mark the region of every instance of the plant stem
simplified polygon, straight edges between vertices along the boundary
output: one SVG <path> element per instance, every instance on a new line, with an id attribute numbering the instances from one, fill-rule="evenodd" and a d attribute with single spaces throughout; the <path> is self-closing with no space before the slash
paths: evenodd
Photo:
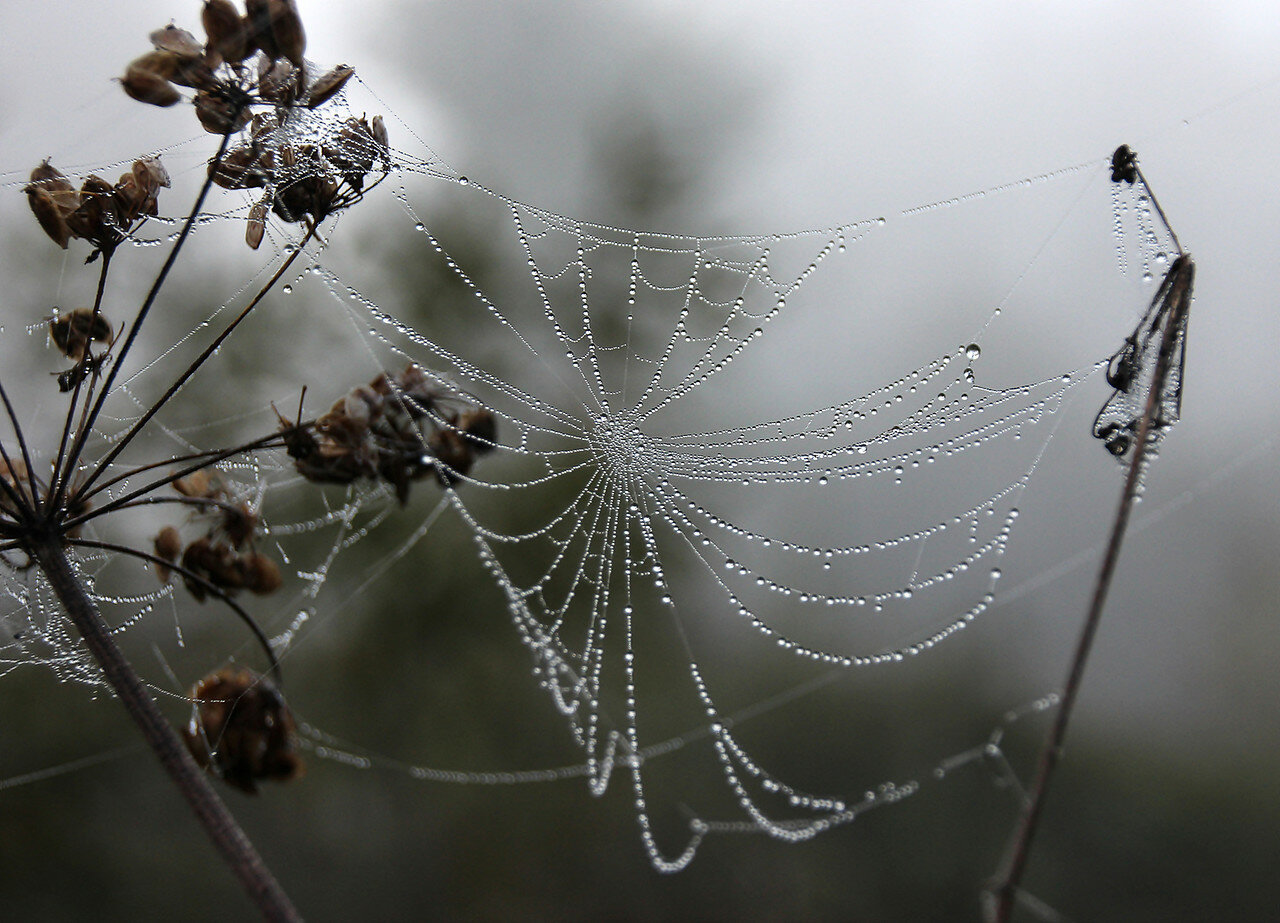
<path id="1" fill-rule="evenodd" d="M 273 921 L 300 921 L 300 916 L 220 797 L 214 791 L 205 772 L 199 768 L 114 641 L 98 609 L 85 590 L 56 537 L 32 540 L 24 546 L 33 554 L 63 606 L 102 669 L 104 675 L 196 815 L 211 840 L 234 873 L 265 920 Z"/>
<path id="2" fill-rule="evenodd" d="M 1182 277 L 1172 281 L 1169 296 L 1173 308 L 1167 313 L 1152 381 L 1147 394 L 1118 508 L 1086 618 L 1076 647 L 1055 719 L 1040 755 L 1036 777 L 1012 847 L 1008 866 L 999 884 L 987 892 L 993 903 L 989 916 L 997 923 L 1009 923 L 1053 774 L 1062 754 L 1066 730 L 1080 689 L 1087 660 L 1101 617 L 1143 471 L 1149 436 L 1155 425 L 1177 340 L 1183 333 L 1190 304 L 1194 266 L 1186 256 L 1187 265 Z"/>

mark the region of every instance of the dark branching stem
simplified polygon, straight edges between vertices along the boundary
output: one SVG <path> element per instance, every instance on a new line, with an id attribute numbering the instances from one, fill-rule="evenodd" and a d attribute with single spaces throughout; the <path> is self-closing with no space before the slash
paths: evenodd
<path id="1" fill-rule="evenodd" d="M 1067 727 L 1080 690 L 1087 659 L 1100 622 L 1134 501 L 1141 481 L 1150 435 L 1158 424 L 1157 419 L 1178 339 L 1184 329 L 1191 298 L 1193 267 L 1188 256 L 1186 271 L 1172 283 L 1176 288 L 1170 292 L 1171 305 L 1162 333 L 1155 371 L 1146 399 L 1118 508 L 1086 618 L 1072 660 L 1055 719 L 1040 755 L 1036 776 L 1010 852 L 1008 865 L 1001 879 L 988 893 L 992 903 L 990 916 L 997 923 L 1006 923 L 1010 920 L 1053 774 L 1062 754 Z"/>
<path id="2" fill-rule="evenodd" d="M 38 562 L 67 613 L 103 671 L 104 677 L 114 690 L 173 781 L 178 786 L 218 851 L 229 865 L 264 918 L 270 921 L 295 921 L 302 919 L 211 785 L 205 772 L 199 768 L 114 641 L 101 615 L 73 569 L 56 535 L 40 539 L 32 539 L 24 545 Z"/>
<path id="3" fill-rule="evenodd" d="M 81 410 L 81 417 L 79 425 L 74 431 L 78 432 L 83 430 L 88 410 L 93 398 L 93 386 L 97 383 L 98 374 L 96 370 L 91 374 L 89 390 L 82 405 L 80 399 L 85 377 L 82 375 L 77 377 L 73 393 L 67 409 L 67 417 L 61 434 L 58 452 L 53 470 L 55 479 L 65 476 L 69 477 L 73 474 L 70 469 L 63 475 L 63 463 L 73 431 L 73 421 L 78 406 Z M 103 254 L 93 309 L 93 317 L 90 330 L 100 317 L 107 278 L 110 268 L 113 251 L 107 249 Z M 57 492 L 55 482 L 54 489 L 47 492 L 45 513 L 49 512 L 53 509 L 51 505 Z M 92 342 L 90 339 L 86 344 L 86 354 L 81 361 L 87 363 L 89 359 L 88 350 Z"/>
<path id="4" fill-rule="evenodd" d="M 147 410 L 142 416 L 95 467 L 82 486 L 81 490 L 87 490 L 159 411 L 201 367 L 260 302 L 300 255 L 307 244 L 317 233 L 316 225 L 311 223 L 305 236 L 288 257 L 241 312 L 205 349 Z"/>
<path id="5" fill-rule="evenodd" d="M 30 498 L 22 498 L 15 488 L 14 494 L 19 502 L 17 507 L 25 513 L 38 502 L 39 488 L 29 450 L 20 425 L 6 389 L 0 384 L 0 398 L 3 402 L 6 413 L 14 429 L 19 446 L 30 492 Z M 14 474 L 12 480 L 16 486 L 22 479 L 16 476 L 12 460 L 0 443 L 0 452 L 3 452 L 3 459 L 9 470 L 8 474 Z"/>
<path id="6" fill-rule="evenodd" d="M 193 463 L 128 492 L 108 503 L 67 520 L 66 528 L 72 528 L 121 508 L 131 505 L 137 500 L 157 489 L 226 459 L 258 449 L 283 446 L 282 437 L 290 431 L 280 431 L 240 445 L 233 448 L 178 457 L 137 467 L 97 486 L 91 491 L 82 490 L 77 493 L 77 498 L 84 501 L 115 484 L 148 470 L 169 466 L 176 462 L 197 459 Z"/>
<path id="7" fill-rule="evenodd" d="M 213 160 L 213 165 L 177 238 L 140 308 L 123 345 L 112 363 L 104 383 L 90 412 L 81 422 L 64 466 L 57 475 L 57 482 L 51 490 L 49 509 L 57 509 L 60 504 L 77 467 L 86 442 L 111 390 L 117 374 L 139 333 L 192 229 L 201 216 L 203 203 L 212 187 L 214 177 L 230 142 L 230 134 L 224 134 Z M 105 461 L 91 474 L 91 478 L 105 468 Z"/>

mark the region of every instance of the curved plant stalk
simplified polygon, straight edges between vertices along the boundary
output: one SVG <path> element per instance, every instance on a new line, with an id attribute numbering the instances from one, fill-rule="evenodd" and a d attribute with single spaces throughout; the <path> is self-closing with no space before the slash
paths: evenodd
<path id="1" fill-rule="evenodd" d="M 264 919 L 278 923 L 302 920 L 295 908 L 212 786 L 206 773 L 197 764 L 141 682 L 139 677 L 112 639 L 106 624 L 69 562 L 57 536 L 50 536 L 41 541 L 30 540 L 23 546 L 32 553 L 62 605 L 101 668 L 106 679 L 189 804 L 214 845 L 235 874 Z"/>
<path id="2" fill-rule="evenodd" d="M 1054 771 L 1061 757 L 1067 728 L 1080 689 L 1087 660 L 1103 611 L 1134 501 L 1139 490 L 1150 438 L 1158 429 L 1172 421 L 1161 421 L 1160 414 L 1179 341 L 1183 337 L 1191 300 L 1194 266 L 1189 256 L 1183 254 L 1170 272 L 1167 295 L 1168 308 L 1162 315 L 1164 321 L 1154 373 L 1146 398 L 1118 507 L 1085 622 L 1074 653 L 1055 719 L 1040 755 L 1035 779 L 1011 849 L 1007 867 L 995 885 L 988 890 L 988 918 L 998 923 L 1009 923 Z"/>

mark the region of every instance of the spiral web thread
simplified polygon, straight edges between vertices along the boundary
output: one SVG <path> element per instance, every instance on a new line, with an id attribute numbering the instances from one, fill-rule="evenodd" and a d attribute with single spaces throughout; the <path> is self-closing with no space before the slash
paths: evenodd
<path id="1" fill-rule="evenodd" d="M 405 556 L 446 510 L 463 522 L 534 664 L 534 677 L 566 720 L 584 761 L 575 767 L 518 774 L 452 772 L 409 766 L 419 779 L 496 784 L 584 775 L 593 793 L 603 794 L 616 768 L 628 773 L 645 848 L 655 868 L 671 872 L 687 865 L 708 832 L 751 830 L 793 843 L 848 822 L 867 808 L 911 795 L 917 784 L 884 784 L 853 799 L 808 795 L 776 777 L 752 758 L 720 711 L 686 623 L 729 615 L 778 650 L 817 664 L 848 668 L 892 664 L 916 657 L 967 627 L 992 606 L 1019 515 L 1018 505 L 1053 434 L 1055 414 L 1101 366 L 1096 361 L 1013 386 L 990 386 L 976 377 L 983 346 L 964 342 L 882 382 L 863 383 L 850 374 L 851 391 L 811 406 L 760 415 L 774 401 L 741 399 L 761 382 L 752 363 L 828 261 L 849 260 L 887 224 L 881 217 L 815 231 L 742 237 L 699 237 L 650 233 L 580 221 L 520 203 L 462 177 L 435 159 L 397 154 L 398 202 L 418 236 L 417 250 L 465 290 L 473 311 L 442 336 L 403 319 L 332 266 L 323 248 L 285 291 L 323 289 L 370 371 L 419 363 L 443 391 L 460 392 L 496 416 L 499 433 L 493 456 L 470 472 L 453 471 L 438 503 L 377 570 Z M 291 604 L 271 618 L 276 654 L 287 656 L 325 606 L 318 600 L 337 558 L 399 513 L 390 489 L 363 484 L 321 491 L 323 511 L 294 521 L 271 513 L 273 492 L 317 493 L 278 451 L 221 466 L 265 517 L 270 539 L 300 580 Z M 645 764 L 698 739 L 707 740 L 740 820 L 691 819 L 686 841 L 671 851 L 659 843 L 650 823 Z M 508 254 L 526 265 L 524 284 L 491 294 L 430 228 L 434 192 L 418 194 L 420 180 L 508 213 Z M 29 575 L 7 582 L 9 638 L 0 649 L 0 671 L 40 661 L 68 678 L 97 683 L 41 582 Z M 645 646 L 636 637 L 660 630 L 686 666 L 682 696 L 699 717 L 695 733 L 655 738 L 646 731 Z M 93 575 L 110 561 L 85 555 L 79 565 L 123 632 L 164 606 L 177 609 L 172 586 L 131 594 L 100 593 Z M 937 474 L 966 482 L 939 506 L 924 503 L 897 532 L 882 529 L 899 495 L 930 497 Z M 1143 207 L 1117 198 L 1117 226 L 1136 217 L 1144 269 L 1164 245 Z M 124 382 L 133 411 L 117 402 L 103 428 L 125 430 L 146 405 L 134 386 L 159 373 L 156 360 Z M 832 519 L 825 511 L 871 490 L 888 499 L 867 524 Z M 857 647 L 846 629 L 865 620 L 892 626 L 882 639 Z M 317 753 L 361 765 L 369 762 L 311 729 Z M 201 427 L 165 427 L 175 451 L 201 446 Z M 502 347 L 501 373 L 466 352 L 476 342 Z M 290 551 L 294 538 L 328 534 L 319 558 Z M 904 218 L 967 203 L 963 197 L 903 211 Z M 239 225 L 244 211 L 232 209 L 208 218 Z M 1081 171 L 1075 166 L 1035 180 L 1055 180 Z M 1017 191 L 1032 180 L 977 195 Z M 235 297 L 206 320 L 214 326 Z M 277 261 L 292 246 L 277 238 Z"/>

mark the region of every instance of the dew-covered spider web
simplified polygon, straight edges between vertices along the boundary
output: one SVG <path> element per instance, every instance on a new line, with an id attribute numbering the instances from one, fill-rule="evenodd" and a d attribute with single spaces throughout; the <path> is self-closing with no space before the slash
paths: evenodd
<path id="1" fill-rule="evenodd" d="M 709 832 L 750 831 L 800 842 L 913 792 L 918 784 L 852 780 L 846 794 L 816 793 L 753 754 L 732 715 L 798 687 L 754 673 L 766 657 L 811 665 L 809 680 L 914 662 L 994 615 L 1025 532 L 1024 513 L 1058 442 L 1086 445 L 1089 471 L 1055 467 L 1054 475 L 1114 495 L 1116 466 L 1088 427 L 1106 393 L 1106 361 L 1145 309 L 1177 249 L 1141 184 L 1112 184 L 1103 151 L 1095 161 L 832 226 L 779 234 L 663 233 L 574 218 L 516 200 L 445 165 L 403 125 L 392 131 L 393 164 L 384 185 L 343 220 L 327 222 L 242 336 L 278 343 L 253 382 L 235 365 L 235 337 L 213 359 L 233 366 L 212 404 L 198 375 L 157 420 L 157 436 L 114 463 L 120 474 L 161 450 L 175 457 L 276 432 L 283 421 L 313 419 L 359 384 L 418 365 L 436 399 L 427 413 L 438 430 L 458 426 L 458 407 L 480 407 L 497 423 L 480 450 L 454 459 L 423 435 L 420 478 L 405 493 L 379 481 L 316 485 L 281 446 L 218 462 L 229 499 L 250 504 L 285 575 L 287 600 L 246 602 L 285 669 L 317 647 L 379 581 L 430 582 L 433 543 L 448 530 L 468 540 L 483 572 L 473 603 L 478 645 L 505 620 L 526 648 L 533 670 L 528 692 L 549 698 L 578 755 L 562 769 L 490 772 L 483 767 L 408 767 L 420 779 L 498 784 L 584 775 L 592 793 L 629 785 L 647 854 L 659 870 L 684 868 Z M 173 342 L 134 360 L 99 426 L 97 449 L 108 449 L 299 244 L 297 227 L 272 222 L 252 273 L 177 326 Z M 148 624 L 181 643 L 195 606 L 177 582 L 157 587 L 151 565 L 101 549 L 83 551 L 78 564 L 122 638 Z M 36 662 L 91 685 L 99 679 L 35 571 L 16 571 L 9 581 L 0 671 Z M 253 198 L 223 193 L 191 244 L 239 243 Z M 707 807 L 685 800 L 678 779 L 649 782 L 675 752 L 718 781 L 720 796 Z M 159 505 L 126 525 L 91 524 L 92 539 L 145 547 L 163 519 Z M 160 152 L 182 187 L 199 181 L 205 169 L 201 140 Z M 306 731 L 317 754 L 367 765 L 356 744 L 336 746 L 319 715 Z M 1054 562 L 1053 549 L 1032 549 L 1018 563 L 1025 581 Z M 353 241 L 390 240 L 394 260 L 370 258 Z M 157 220 L 141 237 L 164 242 L 174 227 Z M 322 133 L 337 123 L 310 122 L 279 131 Z M 34 316 L 25 329 L 36 344 L 47 321 Z M 186 674 L 156 686 L 181 696 Z M 103 496 L 120 497 L 138 481 L 123 480 Z M 678 804 L 679 824 L 654 820 Z"/>

